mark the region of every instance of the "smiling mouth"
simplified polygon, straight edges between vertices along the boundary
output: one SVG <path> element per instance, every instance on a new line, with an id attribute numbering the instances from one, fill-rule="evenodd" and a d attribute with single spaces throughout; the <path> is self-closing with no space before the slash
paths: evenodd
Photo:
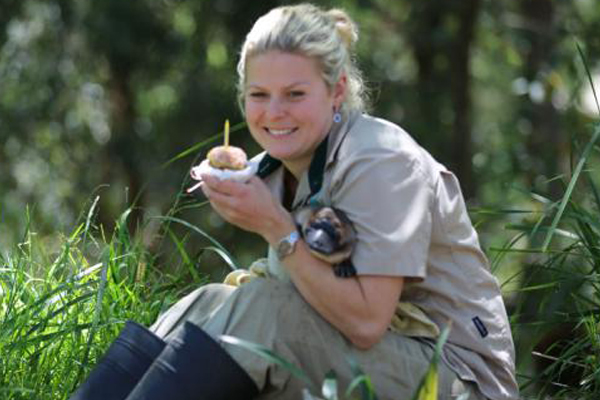
<path id="1" fill-rule="evenodd" d="M 283 129 L 265 128 L 265 129 L 270 135 L 275 136 L 284 136 L 289 135 L 295 132 L 298 128 Z"/>

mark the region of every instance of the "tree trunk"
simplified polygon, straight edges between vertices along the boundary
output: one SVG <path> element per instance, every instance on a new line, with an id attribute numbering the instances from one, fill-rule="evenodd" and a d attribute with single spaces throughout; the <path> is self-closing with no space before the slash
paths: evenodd
<path id="1" fill-rule="evenodd" d="M 470 67 L 471 49 L 474 38 L 474 32 L 478 13 L 480 9 L 480 0 L 459 0 L 455 5 L 455 11 L 460 23 L 458 31 L 450 48 L 452 52 L 449 56 L 450 62 L 451 79 L 450 86 L 451 90 L 450 94 L 454 117 L 453 121 L 452 142 L 454 166 L 455 171 L 460 180 L 465 197 L 470 198 L 476 194 L 477 185 L 474 179 L 472 167 L 472 112 L 471 89 L 471 71 Z"/>
<path id="2" fill-rule="evenodd" d="M 422 3 L 415 7 L 415 24 L 411 30 L 410 39 L 418 69 L 417 93 L 419 105 L 418 117 L 423 125 L 434 131 L 430 134 L 442 135 L 446 132 L 445 137 L 431 140 L 436 146 L 429 149 L 433 154 L 453 170 L 459 178 L 465 197 L 470 198 L 476 194 L 477 189 L 472 170 L 472 148 L 471 77 L 470 64 L 471 50 L 477 18 L 480 10 L 480 0 L 449 0 L 442 5 L 435 3 Z M 447 22 L 450 18 L 455 21 L 457 27 L 454 31 Z M 452 115 L 450 121 L 443 115 Z M 439 63 L 443 59 L 446 63 Z"/>
<path id="3" fill-rule="evenodd" d="M 525 60 L 523 74 L 526 80 L 531 83 L 535 82 L 536 86 L 543 89 L 542 97 L 536 98 L 534 93 L 530 93 L 530 98 L 524 99 L 521 113 L 523 117 L 531 123 L 531 131 L 526 140 L 529 155 L 533 155 L 532 166 L 527 173 L 530 183 L 534 184 L 538 177 L 543 177 L 547 180 L 555 177 L 561 172 L 559 167 L 561 164 L 563 143 L 560 132 L 557 111 L 552 103 L 552 88 L 547 82 L 547 78 L 552 69 L 552 61 L 556 35 L 554 23 L 555 14 L 554 7 L 551 0 L 523 0 L 521 4 L 523 17 L 525 21 L 526 30 L 524 36 L 528 44 L 525 48 L 523 56 Z M 562 191 L 561 184 L 557 181 L 549 184 L 547 191 L 551 197 L 556 198 Z"/>
<path id="4" fill-rule="evenodd" d="M 145 203 L 142 188 L 142 179 L 139 167 L 140 163 L 136 159 L 138 154 L 134 130 L 136 116 L 133 97 L 130 85 L 130 71 L 126 68 L 118 68 L 111 62 L 111 78 L 109 84 L 109 92 L 111 104 L 111 139 L 105 147 L 102 155 L 103 163 L 103 173 L 102 182 L 112 186 L 117 185 L 122 181 L 125 186 L 125 192 L 118 195 L 124 201 L 118 201 L 118 205 L 125 203 L 125 207 L 133 207 L 128 218 L 128 227 L 132 234 L 141 222 L 143 207 Z M 123 208 L 114 210 L 110 209 L 109 203 L 114 203 L 114 199 L 103 199 L 99 214 L 100 221 L 106 228 L 111 229 L 115 222 L 113 218 L 126 210 Z"/>

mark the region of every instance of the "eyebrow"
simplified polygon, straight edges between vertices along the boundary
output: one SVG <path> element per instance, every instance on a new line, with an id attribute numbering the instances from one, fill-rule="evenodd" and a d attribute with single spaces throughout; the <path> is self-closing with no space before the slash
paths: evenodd
<path id="1" fill-rule="evenodd" d="M 284 87 L 284 89 L 288 89 L 292 88 L 296 86 L 308 85 L 311 83 L 307 81 L 298 81 Z M 249 84 L 247 87 L 247 89 L 263 89 L 263 86 L 262 86 L 258 84 Z"/>

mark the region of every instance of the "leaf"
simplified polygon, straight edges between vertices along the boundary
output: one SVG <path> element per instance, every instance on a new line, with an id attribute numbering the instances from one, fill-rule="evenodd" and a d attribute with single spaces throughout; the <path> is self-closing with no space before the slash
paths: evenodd
<path id="1" fill-rule="evenodd" d="M 576 41 L 576 46 L 579 54 L 582 60 L 584 67 L 585 68 L 587 77 L 590 84 L 595 102 L 596 105 L 599 113 L 600 113 L 600 105 L 593 82 L 590 70 L 589 69 L 585 56 L 582 49 L 580 45 Z"/>
<path id="2" fill-rule="evenodd" d="M 199 228 L 195 226 L 184 220 L 175 217 L 165 216 L 153 217 L 156 219 L 174 222 L 178 223 L 185 226 L 204 237 L 214 244 L 216 248 L 212 249 L 219 254 L 229 266 L 233 270 L 241 268 L 239 263 L 233 256 L 232 254 L 227 251 L 223 245 L 222 245 L 216 240 L 211 236 Z"/>
<path id="3" fill-rule="evenodd" d="M 270 362 L 278 365 L 288 370 L 293 375 L 307 384 L 310 388 L 314 388 L 315 386 L 310 379 L 300 368 L 276 354 L 265 346 L 228 335 L 220 335 L 219 339 L 227 343 L 244 348 L 264 358 Z"/>
<path id="4" fill-rule="evenodd" d="M 377 400 L 377 396 L 369 376 L 363 372 L 356 360 L 348 355 L 347 360 L 354 375 L 353 379 L 349 385 L 345 393 L 345 397 L 349 397 L 352 392 L 358 387 L 360 388 L 361 399 L 368 400 Z"/>
<path id="5" fill-rule="evenodd" d="M 220 132 L 207 139 L 192 146 L 180 153 L 173 157 L 169 160 L 161 165 L 161 168 L 165 168 L 174 162 L 191 154 L 195 152 L 199 149 L 219 140 L 222 135 L 224 135 L 224 131 Z M 246 122 L 241 122 L 230 128 L 230 133 L 233 133 L 242 129 L 246 126 Z"/>
<path id="6" fill-rule="evenodd" d="M 590 141 L 586 145 L 579 161 L 560 204 L 558 211 L 553 220 L 549 231 L 542 246 L 542 249 L 546 250 L 550 243 L 554 232 L 562 216 L 576 184 L 591 151 L 600 137 L 600 125 L 597 125 L 592 137 Z M 576 43 L 578 50 L 586 71 L 589 82 L 593 92 L 595 101 L 600 113 L 600 107 L 589 68 L 582 50 L 578 43 Z"/>
<path id="7" fill-rule="evenodd" d="M 445 327 L 437 341 L 435 350 L 429 367 L 421 381 L 419 386 L 413 396 L 412 400 L 437 400 L 438 388 L 438 365 L 444 345 L 447 340 L 450 330 L 450 326 Z"/>
<path id="8" fill-rule="evenodd" d="M 428 370 L 426 374 L 423 382 L 418 392 L 417 400 L 438 400 L 438 376 L 437 363 L 432 363 Z"/>
<path id="9" fill-rule="evenodd" d="M 202 250 L 215 252 L 217 254 L 226 262 L 231 269 L 231 270 L 235 270 L 239 268 L 235 265 L 237 265 L 237 261 L 233 260 L 230 255 L 230 254 L 224 251 L 220 248 L 212 246 L 210 246 L 202 248 Z"/>

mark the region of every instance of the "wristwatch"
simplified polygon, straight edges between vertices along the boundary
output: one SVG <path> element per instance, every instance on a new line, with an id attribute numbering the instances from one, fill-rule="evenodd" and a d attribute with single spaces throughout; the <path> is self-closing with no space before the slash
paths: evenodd
<path id="1" fill-rule="evenodd" d="M 296 230 L 285 237 L 279 241 L 275 249 L 278 260 L 282 260 L 294 252 L 297 242 L 300 238 L 300 233 Z"/>

